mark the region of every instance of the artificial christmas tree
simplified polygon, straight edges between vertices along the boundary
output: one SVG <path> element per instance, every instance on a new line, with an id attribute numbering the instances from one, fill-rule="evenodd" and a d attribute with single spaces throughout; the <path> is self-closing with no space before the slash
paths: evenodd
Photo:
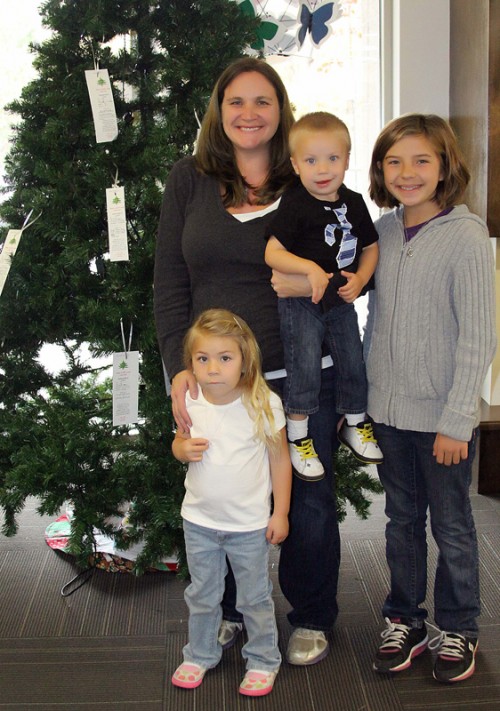
<path id="1" fill-rule="evenodd" d="M 253 39 L 257 21 L 244 17 L 235 1 L 136 0 L 50 0 L 40 6 L 44 24 L 53 31 L 51 38 L 33 49 L 38 77 L 26 87 L 9 109 L 20 116 L 6 164 L 7 198 L 0 208 L 0 217 L 7 227 L 19 228 L 30 210 L 36 220 L 23 235 L 0 299 L 0 433 L 0 501 L 5 513 L 4 533 L 11 534 L 16 530 L 15 516 L 30 494 L 39 498 L 41 513 L 55 514 L 69 500 L 73 508 L 72 549 L 81 557 L 91 551 L 94 528 L 113 534 L 126 502 L 134 502 L 132 521 L 140 530 L 135 537 L 144 536 L 145 548 L 136 568 L 140 569 L 183 544 L 179 512 L 183 489 L 183 469 L 170 452 L 172 426 L 152 316 L 152 271 L 155 239 L 164 181 L 173 163 L 192 150 L 197 128 L 196 115 L 202 116 L 215 78 Z M 121 320 L 127 333 L 133 327 L 132 349 L 140 352 L 140 420 L 130 437 L 130 426 L 113 427 L 110 381 L 98 377 L 104 366 L 98 358 L 122 351 Z M 84 71 L 106 68 L 111 79 L 118 129 L 116 140 L 97 144 Z M 129 261 L 109 261 L 105 190 L 116 182 L 125 188 Z M 66 365 L 56 373 L 38 359 L 43 344 L 59 345 L 66 357 Z M 84 343 L 92 358 L 81 355 Z"/>
<path id="2" fill-rule="evenodd" d="M 123 546 L 141 539 L 143 548 L 134 570 L 141 572 L 175 550 L 184 558 L 180 506 L 183 494 L 184 467 L 173 458 L 170 448 L 173 427 L 153 322 L 152 293 L 154 245 L 164 182 L 173 163 L 193 150 L 198 116 L 202 117 L 214 82 L 224 67 L 254 41 L 259 19 L 243 12 L 233 0 L 156 0 L 50 0 L 41 5 L 41 14 L 53 37 L 33 49 L 38 76 L 9 108 L 20 117 L 6 164 L 6 199 L 0 207 L 0 217 L 6 228 L 19 228 L 31 212 L 32 225 L 24 232 L 0 300 L 0 504 L 4 512 L 3 532 L 11 536 L 16 530 L 16 516 L 29 496 L 38 497 L 40 513 L 55 515 L 69 502 L 72 510 L 71 549 L 82 561 L 92 552 L 95 531 L 105 532 Z M 132 326 L 131 349 L 140 353 L 139 423 L 132 425 L 113 426 L 112 389 L 107 364 L 112 353 L 124 351 L 121 324 L 127 337 Z M 114 140 L 98 143 L 84 72 L 105 67 L 111 79 L 119 135 Z M 368 505 L 362 491 L 378 491 L 377 483 L 345 453 L 337 455 L 339 512 L 343 516 L 346 500 L 352 501 L 359 515 L 366 516 Z M 125 189 L 129 261 L 110 261 L 105 191 L 117 183 Z M 64 367 L 55 371 L 39 355 L 45 344 L 57 345 L 65 357 Z M 119 523 L 132 504 L 125 530 Z"/>

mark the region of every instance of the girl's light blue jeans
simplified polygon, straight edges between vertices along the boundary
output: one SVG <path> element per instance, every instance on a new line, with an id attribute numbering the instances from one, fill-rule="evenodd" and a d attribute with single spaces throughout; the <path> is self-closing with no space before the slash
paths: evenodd
<path id="1" fill-rule="evenodd" d="M 222 657 L 222 648 L 217 639 L 222 616 L 221 602 L 223 595 L 227 570 L 226 555 L 231 565 L 236 582 L 236 609 L 242 613 L 248 640 L 241 650 L 248 670 L 277 671 L 281 663 L 281 655 L 278 648 L 278 637 L 272 593 L 272 586 L 268 571 L 269 545 L 265 537 L 266 529 L 247 532 L 231 532 L 209 529 L 183 520 L 187 558 L 191 581 L 185 592 L 185 599 L 189 609 L 189 643 L 183 648 L 184 660 L 208 668 L 214 668 Z"/>

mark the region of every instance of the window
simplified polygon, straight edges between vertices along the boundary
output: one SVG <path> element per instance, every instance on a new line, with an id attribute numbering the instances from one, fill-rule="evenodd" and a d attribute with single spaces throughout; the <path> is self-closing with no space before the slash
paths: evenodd
<path id="1" fill-rule="evenodd" d="M 378 209 L 367 199 L 368 171 L 373 144 L 380 130 L 380 17 L 379 0 L 341 0 L 342 15 L 331 24 L 331 35 L 318 47 L 314 46 L 309 33 L 299 51 L 291 49 L 290 53 L 274 54 L 267 57 L 268 62 L 278 71 L 286 86 L 297 118 L 310 111 L 323 110 L 336 114 L 346 123 L 351 133 L 352 147 L 350 167 L 346 175 L 346 185 L 364 195 L 373 217 L 377 217 Z M 308 3 L 313 7 L 316 3 Z"/>

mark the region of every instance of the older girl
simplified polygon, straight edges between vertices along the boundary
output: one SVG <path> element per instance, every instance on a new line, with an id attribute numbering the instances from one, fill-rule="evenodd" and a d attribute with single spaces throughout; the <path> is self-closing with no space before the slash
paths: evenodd
<path id="1" fill-rule="evenodd" d="M 459 202 L 470 178 L 449 123 L 434 115 L 409 114 L 388 123 L 375 143 L 371 165 L 371 196 L 380 207 L 395 208 L 378 219 L 380 258 L 376 274 L 377 289 L 371 295 L 366 337 L 369 415 L 374 419 L 374 430 L 385 459 L 377 468 L 386 493 L 386 553 L 392 581 L 382 612 L 387 624 L 373 665 L 377 672 L 398 672 L 410 666 L 412 658 L 427 648 L 425 597 L 427 582 L 426 516 L 429 510 L 432 533 L 439 549 L 434 590 L 434 619 L 441 633 L 432 644 L 438 647 L 433 675 L 440 682 L 459 682 L 474 673 L 478 634 L 477 618 L 480 612 L 477 541 L 469 496 L 481 387 L 496 346 L 493 256 L 486 225 Z"/>

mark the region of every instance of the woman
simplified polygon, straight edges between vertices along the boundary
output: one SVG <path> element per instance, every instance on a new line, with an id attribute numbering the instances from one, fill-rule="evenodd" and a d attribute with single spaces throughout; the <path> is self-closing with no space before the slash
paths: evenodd
<path id="1" fill-rule="evenodd" d="M 178 428 L 186 433 L 191 425 L 185 407 L 186 390 L 195 398 L 198 392 L 193 375 L 183 368 L 182 339 L 195 317 L 208 308 L 227 308 L 243 318 L 254 332 L 262 352 L 263 369 L 271 385 L 280 392 L 284 376 L 276 293 L 279 297 L 311 295 L 306 278 L 272 273 L 264 262 L 265 231 L 282 193 L 293 179 L 286 138 L 294 119 L 284 85 L 274 69 L 260 59 L 245 57 L 231 64 L 221 75 L 214 88 L 200 132 L 195 155 L 180 160 L 171 171 L 166 185 L 159 227 L 155 267 L 155 317 L 160 348 L 172 385 L 172 409 Z M 294 628 L 287 651 L 287 660 L 294 665 L 313 664 L 328 654 L 327 632 L 333 627 L 338 611 L 336 596 L 340 555 L 340 544 L 333 482 L 332 453 L 336 440 L 333 367 L 323 370 L 320 410 L 310 420 L 310 432 L 327 474 L 323 480 L 312 484 L 294 477 L 289 536 L 280 550 L 279 578 L 282 591 L 293 608 L 288 617 Z M 231 646 L 242 627 L 240 614 L 235 608 L 234 585 L 228 582 L 223 606 L 224 618 L 219 639 L 224 648 Z"/>

